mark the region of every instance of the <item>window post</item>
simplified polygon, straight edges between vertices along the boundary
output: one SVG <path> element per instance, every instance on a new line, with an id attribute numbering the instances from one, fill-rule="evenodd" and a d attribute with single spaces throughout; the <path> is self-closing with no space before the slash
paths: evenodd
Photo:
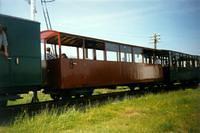
<path id="1" fill-rule="evenodd" d="M 104 49 L 104 61 L 108 60 L 107 59 L 107 56 L 106 49 Z"/>
<path id="2" fill-rule="evenodd" d="M 43 40 L 44 46 L 44 60 L 46 60 L 46 39 Z"/>
<path id="3" fill-rule="evenodd" d="M 93 59 L 96 60 L 96 49 L 93 49 Z"/>
<path id="4" fill-rule="evenodd" d="M 79 47 L 77 47 L 77 59 L 79 59 Z"/>
<path id="5" fill-rule="evenodd" d="M 132 53 L 131 51 L 132 57 L 132 62 L 135 62 L 135 59 L 133 47 L 131 49 Z"/>
<path id="6" fill-rule="evenodd" d="M 119 62 L 121 62 L 121 50 L 120 45 L 118 45 L 119 49 L 118 56 L 119 54 Z"/>
<path id="7" fill-rule="evenodd" d="M 85 39 L 83 39 L 83 47 L 82 45 L 83 53 L 83 59 L 85 59 Z"/>
<path id="8" fill-rule="evenodd" d="M 59 37 L 61 37 L 59 32 L 58 34 L 58 39 L 59 51 L 59 58 L 61 58 L 61 38 Z M 55 48 L 55 50 L 56 50 L 56 49 Z"/>

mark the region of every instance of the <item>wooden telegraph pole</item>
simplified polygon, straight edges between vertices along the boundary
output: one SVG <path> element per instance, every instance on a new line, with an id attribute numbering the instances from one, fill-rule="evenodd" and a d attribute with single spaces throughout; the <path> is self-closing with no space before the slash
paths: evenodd
<path id="1" fill-rule="evenodd" d="M 154 50 L 153 57 L 154 63 L 156 59 L 156 53 L 157 45 L 160 40 L 160 35 L 158 33 L 154 33 L 152 37 L 153 42 L 154 46 Z"/>
<path id="2" fill-rule="evenodd" d="M 155 51 L 157 48 L 157 44 L 160 40 L 160 35 L 158 33 L 154 33 L 152 37 L 153 42 L 154 46 Z"/>

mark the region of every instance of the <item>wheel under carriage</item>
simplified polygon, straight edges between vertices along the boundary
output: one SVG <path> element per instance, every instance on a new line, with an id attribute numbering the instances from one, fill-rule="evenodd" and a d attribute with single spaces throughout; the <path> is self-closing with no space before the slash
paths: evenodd
<path id="1" fill-rule="evenodd" d="M 57 101 L 60 100 L 65 100 L 73 98 L 87 97 L 92 96 L 94 89 L 73 89 L 71 90 L 66 90 L 62 91 L 64 90 L 60 91 L 61 90 L 57 91 L 59 90 L 48 92 L 44 92 L 46 93 L 50 93 L 50 95 L 52 99 Z"/>

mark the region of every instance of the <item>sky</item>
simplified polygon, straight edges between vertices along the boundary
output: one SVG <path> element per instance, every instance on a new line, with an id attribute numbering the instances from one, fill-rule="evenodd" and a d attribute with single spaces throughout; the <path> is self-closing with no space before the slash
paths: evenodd
<path id="1" fill-rule="evenodd" d="M 87 36 L 135 45 L 153 48 L 153 44 L 151 40 L 152 33 L 159 33 L 161 39 L 158 45 L 158 49 L 165 49 L 178 51 L 190 54 L 200 55 L 200 0 L 55 0 L 55 2 L 48 4 L 51 21 L 53 29 L 55 30 Z M 0 0 L 0 13 L 3 14 L 10 15 L 30 19 L 30 6 L 26 0 Z M 37 0 L 37 9 L 36 20 L 41 23 L 41 30 L 45 30 L 46 27 L 42 12 L 42 8 L 39 0 Z"/>

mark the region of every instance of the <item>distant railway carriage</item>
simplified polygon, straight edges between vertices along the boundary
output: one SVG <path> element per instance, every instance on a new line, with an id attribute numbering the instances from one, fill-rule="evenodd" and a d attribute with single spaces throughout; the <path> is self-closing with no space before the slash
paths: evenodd
<path id="1" fill-rule="evenodd" d="M 152 57 L 154 53 L 161 61 L 161 63 L 163 71 L 163 75 L 164 77 L 163 82 L 167 83 L 168 84 L 177 82 L 181 82 L 183 83 L 187 82 L 200 81 L 200 58 L 199 56 L 191 55 L 174 51 L 164 50 L 157 50 L 154 52 L 151 50 L 145 50 L 145 55 L 148 59 L 149 56 Z"/>
<path id="2" fill-rule="evenodd" d="M 106 87 L 110 88 L 114 88 L 119 85 L 126 85 L 131 88 L 137 86 L 141 87 L 151 85 L 180 83 L 191 82 L 199 82 L 200 78 L 200 57 L 172 51 L 164 50 L 157 50 L 115 42 L 98 39 L 66 33 L 50 30 L 44 31 L 40 33 L 40 23 L 4 15 L 0 15 L 0 24 L 4 26 L 8 41 L 8 48 L 9 58 L 5 57 L 1 52 L 0 57 L 0 104 L 3 105 L 10 99 L 16 99 L 18 94 L 26 93 L 30 91 L 35 91 L 43 89 L 45 93 L 51 94 L 52 98 L 56 99 L 65 98 L 73 95 L 77 96 L 82 95 L 91 95 L 93 89 Z M 48 59 L 46 49 L 49 46 L 53 55 L 54 53 L 54 58 Z M 69 53 L 73 51 L 65 50 L 69 47 L 73 49 L 74 57 L 69 57 Z M 43 53 L 41 53 L 41 45 Z"/>

